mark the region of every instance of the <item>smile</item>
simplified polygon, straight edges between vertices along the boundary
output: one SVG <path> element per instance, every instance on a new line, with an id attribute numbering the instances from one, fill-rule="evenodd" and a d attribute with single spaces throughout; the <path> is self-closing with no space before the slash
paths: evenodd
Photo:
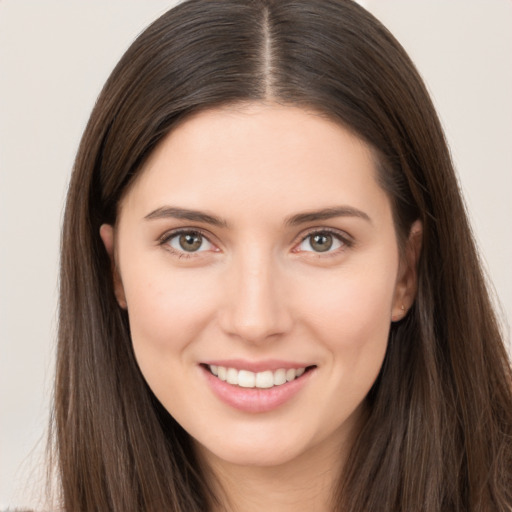
<path id="1" fill-rule="evenodd" d="M 235 368 L 215 365 L 206 365 L 210 372 L 220 380 L 232 385 L 244 388 L 253 388 L 266 389 L 283 385 L 294 380 L 303 375 L 306 371 L 307 367 L 285 369 L 281 368 L 274 371 L 268 370 L 258 372 L 254 372 L 247 370 L 239 370 Z"/>

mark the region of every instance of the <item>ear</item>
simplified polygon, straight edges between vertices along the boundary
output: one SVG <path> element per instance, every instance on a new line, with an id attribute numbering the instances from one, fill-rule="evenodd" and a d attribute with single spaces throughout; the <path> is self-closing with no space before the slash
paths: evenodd
<path id="1" fill-rule="evenodd" d="M 127 305 L 123 284 L 117 266 L 115 258 L 115 228 L 109 224 L 102 224 L 100 228 L 100 236 L 107 252 L 110 258 L 114 291 L 118 303 L 121 308 L 126 309 Z"/>
<path id="2" fill-rule="evenodd" d="M 391 320 L 395 322 L 404 318 L 411 307 L 416 297 L 418 277 L 418 263 L 422 245 L 423 226 L 419 219 L 412 224 L 400 266 L 395 291 L 391 316 Z"/>

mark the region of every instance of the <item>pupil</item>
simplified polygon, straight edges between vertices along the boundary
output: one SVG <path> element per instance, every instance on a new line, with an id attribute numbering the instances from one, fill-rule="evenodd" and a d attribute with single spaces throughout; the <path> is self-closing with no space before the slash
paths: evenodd
<path id="1" fill-rule="evenodd" d="M 318 234 L 313 236 L 311 241 L 311 245 L 314 250 L 318 252 L 324 252 L 330 249 L 333 244 L 333 240 L 331 235 L 325 234 Z"/>
<path id="2" fill-rule="evenodd" d="M 193 252 L 200 248 L 202 242 L 202 238 L 200 234 L 194 233 L 184 234 L 180 235 L 179 242 L 182 249 L 188 252 Z"/>

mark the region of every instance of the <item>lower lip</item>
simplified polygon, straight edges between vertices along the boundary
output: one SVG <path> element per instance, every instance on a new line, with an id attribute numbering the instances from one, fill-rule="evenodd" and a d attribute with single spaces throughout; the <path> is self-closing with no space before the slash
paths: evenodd
<path id="1" fill-rule="evenodd" d="M 213 392 L 221 401 L 230 406 L 241 411 L 251 413 L 262 413 L 274 410 L 288 402 L 299 393 L 309 380 L 314 371 L 314 369 L 308 371 L 298 378 L 294 380 L 281 385 L 266 389 L 256 388 L 245 388 L 230 384 L 221 380 L 212 374 L 207 368 L 201 367 L 209 385 Z"/>

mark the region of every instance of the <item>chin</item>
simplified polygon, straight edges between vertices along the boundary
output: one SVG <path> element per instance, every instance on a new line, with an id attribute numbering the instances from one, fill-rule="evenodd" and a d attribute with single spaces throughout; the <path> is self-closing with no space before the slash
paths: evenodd
<path id="1" fill-rule="evenodd" d="M 197 449 L 200 455 L 204 455 L 206 460 L 217 461 L 240 466 L 263 467 L 270 467 L 283 465 L 296 459 L 309 449 L 308 444 L 304 439 L 293 440 L 288 436 L 284 435 L 274 434 L 269 439 L 262 436 L 257 439 L 250 435 L 242 436 L 241 440 L 233 436 L 227 436 L 223 439 L 213 443 L 203 444 L 196 442 Z"/>

